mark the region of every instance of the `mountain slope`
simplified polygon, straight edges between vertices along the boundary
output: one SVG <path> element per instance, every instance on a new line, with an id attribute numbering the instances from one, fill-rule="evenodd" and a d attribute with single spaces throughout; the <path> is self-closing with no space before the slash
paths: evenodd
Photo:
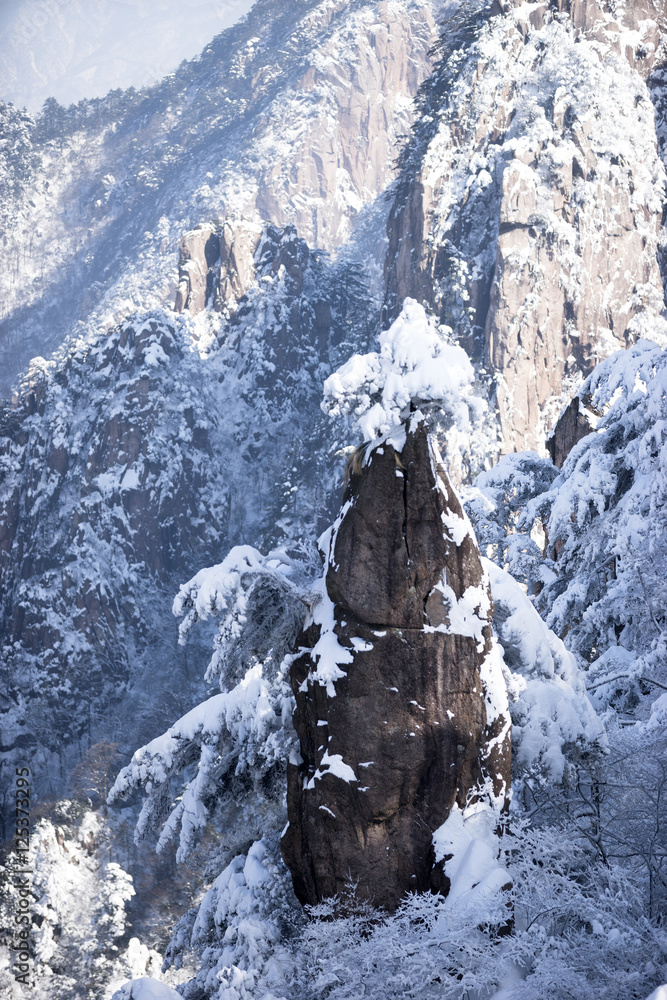
<path id="1" fill-rule="evenodd" d="M 267 228 L 255 254 L 257 282 L 229 321 L 211 312 L 196 317 L 150 312 L 95 338 L 68 345 L 55 361 L 35 361 L 21 383 L 18 402 L 2 414 L 1 554 L 3 663 L 3 747 L 5 767 L 24 751 L 40 762 L 37 793 L 59 794 L 80 750 L 99 739 L 121 739 L 128 747 L 164 722 L 164 712 L 187 706 L 201 691 L 201 673 L 176 646 L 177 631 L 169 609 L 182 580 L 201 566 L 215 562 L 234 544 L 250 541 L 270 547 L 282 542 L 308 563 L 338 487 L 319 403 L 321 382 L 338 359 L 368 333 L 375 303 L 358 299 L 353 322 L 348 317 L 354 284 L 347 267 L 333 268 L 288 230 Z"/>
<path id="2" fill-rule="evenodd" d="M 50 101 L 29 136 L 35 159 L 20 181 L 21 194 L 5 205 L 0 275 L 0 393 L 7 394 L 19 370 L 36 354 L 49 355 L 81 320 L 88 329 L 109 329 L 136 308 L 157 308 L 171 301 L 174 293 L 174 255 L 182 233 L 211 218 L 269 220 L 281 227 L 291 222 L 312 245 L 331 249 L 346 240 L 356 219 L 392 179 L 398 139 L 411 125 L 411 100 L 430 69 L 428 52 L 435 39 L 436 0 L 307 0 L 290 6 L 276 0 L 260 0 L 244 20 L 214 39 L 199 57 L 147 91 L 121 91 L 65 109 Z M 3 120 L 14 113 L 5 106 Z"/>

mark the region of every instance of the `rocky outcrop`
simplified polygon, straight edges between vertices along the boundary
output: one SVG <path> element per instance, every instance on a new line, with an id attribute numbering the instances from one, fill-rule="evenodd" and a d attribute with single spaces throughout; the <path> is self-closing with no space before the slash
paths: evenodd
<path id="1" fill-rule="evenodd" d="M 182 312 L 186 309 L 194 315 L 205 308 L 212 295 L 215 270 L 220 260 L 220 237 L 216 227 L 211 224 L 202 224 L 183 236 L 180 244 L 179 263 L 179 280 L 174 307 L 176 312 Z"/>
<path id="2" fill-rule="evenodd" d="M 341 244 L 350 234 L 359 211 L 394 179 L 396 152 L 412 120 L 412 100 L 432 67 L 430 51 L 436 39 L 439 1 L 404 4 L 379 0 L 353 10 L 345 0 L 336 0 L 324 10 L 316 9 L 306 18 L 313 26 L 319 21 L 324 40 L 294 84 L 293 91 L 278 104 L 279 118 L 263 122 L 259 135 L 267 153 L 262 170 L 253 177 L 252 198 L 243 213 L 256 212 L 280 225 L 294 224 L 300 235 L 313 245 L 330 248 Z M 288 152 L 285 147 L 285 135 L 293 136 Z M 336 23 L 345 12 L 345 25 Z M 321 23 L 324 17 L 329 23 L 328 29 Z"/>
<path id="3" fill-rule="evenodd" d="M 291 764 L 288 774 L 288 827 L 281 845 L 299 900 L 311 904 L 354 888 L 357 898 L 393 910 L 406 892 L 448 888 L 441 866 L 434 866 L 432 836 L 456 802 L 461 806 L 487 782 L 496 800 L 502 802 L 509 788 L 510 745 L 503 684 L 494 691 L 490 595 L 472 530 L 422 427 L 410 434 L 399 456 L 391 446 L 377 447 L 360 475 L 353 473 L 338 520 L 332 531 L 323 591 L 297 643 L 299 654 L 292 666 L 292 684 L 296 699 L 295 725 L 300 741 L 301 763 Z"/>
<path id="4" fill-rule="evenodd" d="M 646 4 L 627 6 L 615 14 L 607 4 L 578 0 L 568 5 L 495 4 L 495 16 L 483 24 L 463 23 L 467 36 L 466 57 L 445 62 L 434 78 L 413 143 L 389 223 L 386 312 L 390 318 L 409 294 L 427 303 L 452 327 L 483 373 L 491 376 L 504 451 L 541 448 L 577 381 L 604 357 L 634 341 L 659 320 L 664 302 L 657 253 L 664 198 L 664 171 L 657 153 L 653 108 L 645 80 L 654 65 L 658 38 L 655 12 Z"/>
<path id="5" fill-rule="evenodd" d="M 594 429 L 595 424 L 590 415 L 582 409 L 579 397 L 577 395 L 561 414 L 547 443 L 547 448 L 552 461 L 557 468 L 561 468 L 568 455 L 574 446 Z"/>
<path id="6" fill-rule="evenodd" d="M 187 309 L 191 315 L 197 314 L 208 306 L 218 311 L 233 308 L 250 289 L 255 281 L 254 255 L 262 236 L 262 226 L 246 222 L 232 226 L 229 222 L 219 227 L 213 224 L 201 224 L 184 236 L 180 245 L 179 268 L 179 282 L 174 305 L 175 311 L 180 313 Z"/>

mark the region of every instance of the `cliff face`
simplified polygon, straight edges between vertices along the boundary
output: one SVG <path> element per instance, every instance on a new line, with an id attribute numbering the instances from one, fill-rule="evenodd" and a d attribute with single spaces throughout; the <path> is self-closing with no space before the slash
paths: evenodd
<path id="1" fill-rule="evenodd" d="M 437 36 L 436 18 L 440 2 L 383 0 L 351 6 L 342 0 L 314 12 L 310 19 L 324 40 L 306 63 L 292 90 L 287 91 L 266 122 L 261 122 L 256 135 L 266 150 L 266 163 L 256 177 L 253 201 L 242 212 L 248 218 L 254 212 L 283 226 L 291 222 L 312 246 L 333 247 L 341 244 L 350 234 L 356 216 L 395 176 L 395 159 L 400 139 L 412 122 L 412 101 L 431 68 L 429 52 Z"/>
<path id="2" fill-rule="evenodd" d="M 449 54 L 423 96 L 421 120 L 408 151 L 389 224 L 389 249 L 386 261 L 386 310 L 391 316 L 407 294 L 427 302 L 449 324 L 494 385 L 504 451 L 542 447 L 564 401 L 597 361 L 654 328 L 664 305 L 657 254 L 664 199 L 664 170 L 658 155 L 653 107 L 646 81 L 654 66 L 658 42 L 657 13 L 645 3 L 624 7 L 617 17 L 609 6 L 579 1 L 565 9 L 540 3 L 508 6 L 481 24 L 461 20 L 452 27 Z"/>
<path id="3" fill-rule="evenodd" d="M 353 474 L 339 518 L 332 529 L 324 589 L 297 644 L 300 654 L 293 663 L 291 677 L 297 705 L 294 719 L 303 760 L 288 770 L 288 828 L 281 845 L 300 901 L 312 904 L 335 894 L 345 897 L 355 885 L 357 898 L 393 910 L 407 891 L 447 888 L 441 869 L 434 867 L 432 834 L 445 820 L 455 802 L 460 806 L 488 780 L 501 803 L 509 788 L 510 747 L 506 697 L 492 648 L 490 595 L 472 530 L 422 427 L 409 435 L 400 456 L 389 446 L 377 448 L 361 474 Z"/>

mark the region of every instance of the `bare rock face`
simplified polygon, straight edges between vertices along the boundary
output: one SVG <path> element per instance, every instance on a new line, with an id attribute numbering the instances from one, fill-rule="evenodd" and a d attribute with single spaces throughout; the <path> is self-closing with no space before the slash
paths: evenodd
<path id="1" fill-rule="evenodd" d="M 201 224 L 183 236 L 180 246 L 179 267 L 179 281 L 174 308 L 176 312 L 182 312 L 187 309 L 194 314 L 204 309 L 211 295 L 213 270 L 220 257 L 220 238 L 215 226 L 211 224 Z"/>
<path id="2" fill-rule="evenodd" d="M 259 244 L 262 232 L 261 226 L 247 222 L 233 226 L 228 222 L 223 226 L 220 238 L 220 252 L 219 273 L 217 277 L 217 285 L 216 308 L 220 309 L 225 305 L 238 302 L 249 290 L 255 282 L 254 254 Z"/>
<path id="3" fill-rule="evenodd" d="M 233 226 L 227 221 L 221 228 L 211 224 L 200 224 L 182 238 L 180 247 L 179 270 L 179 282 L 174 306 L 175 312 L 182 312 L 187 309 L 192 315 L 199 313 L 208 305 L 219 311 L 225 307 L 233 307 L 251 288 L 255 280 L 254 255 L 261 238 L 262 226 L 246 222 Z"/>
<path id="4" fill-rule="evenodd" d="M 575 397 L 562 413 L 556 424 L 552 435 L 547 441 L 547 447 L 552 461 L 556 467 L 561 468 L 573 447 L 594 429 L 594 425 L 587 413 L 581 411 L 579 396 Z"/>
<path id="5" fill-rule="evenodd" d="M 379 0 L 354 8 L 342 0 L 314 9 L 305 19 L 307 30 L 316 30 L 322 40 L 313 58 L 309 58 L 291 93 L 277 105 L 270 118 L 260 123 L 258 134 L 267 154 L 249 188 L 254 193 L 243 214 L 255 212 L 281 226 L 291 223 L 310 244 L 331 249 L 347 240 L 359 211 L 394 179 L 396 151 L 413 118 L 412 100 L 432 67 L 430 51 L 436 40 L 440 0 L 418 0 L 407 5 Z M 286 153 L 285 135 L 290 135 L 290 147 Z"/>
<path id="6" fill-rule="evenodd" d="M 208 307 L 231 316 L 239 303 L 256 282 L 258 267 L 261 273 L 284 278 L 290 295 L 302 295 L 305 275 L 310 256 L 304 241 L 299 239 L 294 226 L 289 225 L 282 229 L 267 223 L 265 227 L 246 221 L 233 226 L 226 222 L 219 230 L 208 224 L 199 225 L 182 238 L 179 270 L 180 278 L 174 308 L 176 312 L 189 311 L 192 316 Z M 314 302 L 317 324 L 329 328 L 332 319 L 322 314 L 322 302 Z"/>
<path id="7" fill-rule="evenodd" d="M 500 4 L 456 68 L 444 69 L 440 86 L 435 86 L 389 221 L 389 246 L 385 269 L 387 320 L 392 318 L 408 294 L 428 304 L 451 326 L 476 362 L 493 376 L 503 451 L 542 448 L 577 380 L 603 358 L 628 345 L 657 322 L 665 303 L 657 255 L 663 208 L 664 170 L 658 155 L 653 106 L 645 80 L 653 70 L 658 40 L 656 11 L 646 2 L 614 12 L 608 3 L 574 0 L 568 4 Z"/>
<path id="8" fill-rule="evenodd" d="M 473 533 L 422 426 L 409 436 L 399 457 L 390 446 L 378 447 L 361 474 L 352 476 L 340 515 L 332 531 L 324 591 L 300 637 L 291 676 L 297 704 L 295 718 L 302 760 L 288 769 L 288 828 L 281 843 L 298 898 L 306 905 L 356 888 L 356 897 L 393 911 L 406 892 L 449 888 L 440 867 L 434 867 L 432 834 L 445 820 L 455 802 L 463 807 L 469 794 L 489 781 L 496 801 L 503 800 L 509 787 L 510 741 L 506 702 L 493 696 L 491 600 Z"/>

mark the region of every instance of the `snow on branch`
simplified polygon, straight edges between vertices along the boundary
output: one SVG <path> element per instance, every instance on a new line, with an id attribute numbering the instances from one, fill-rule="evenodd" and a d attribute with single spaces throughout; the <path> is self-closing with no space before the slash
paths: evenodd
<path id="1" fill-rule="evenodd" d="M 276 677 L 270 679 L 264 676 L 262 664 L 255 664 L 232 690 L 212 697 L 187 713 L 166 732 L 135 752 L 131 761 L 119 774 L 109 795 L 109 803 L 125 798 L 134 789 L 143 788 L 147 795 L 136 828 L 135 837 L 139 841 L 169 813 L 157 846 L 160 851 L 180 830 L 179 861 L 185 858 L 208 821 L 211 810 L 225 780 L 249 771 L 260 777 L 285 757 L 286 726 L 291 730 L 292 701 L 288 683 L 289 657 L 285 659 Z M 169 780 L 196 761 L 197 773 L 187 785 L 181 797 L 174 804 Z"/>
<path id="2" fill-rule="evenodd" d="M 249 545 L 241 545 L 233 548 L 222 563 L 201 570 L 179 590 L 172 607 L 173 614 L 178 617 L 186 615 L 179 628 L 179 642 L 183 645 L 187 636 L 198 620 L 205 620 L 212 614 L 227 610 L 234 601 L 247 575 L 265 572 L 289 575 L 293 564 L 283 553 L 277 552 L 265 557 L 256 549 Z"/>
<path id="3" fill-rule="evenodd" d="M 137 841 L 164 821 L 157 847 L 160 851 L 174 836 L 179 835 L 178 861 L 184 860 L 205 827 L 214 808 L 224 806 L 225 798 L 242 788 L 247 795 L 256 790 L 266 802 L 272 771 L 283 771 L 294 740 L 292 725 L 293 698 L 289 682 L 290 653 L 305 613 L 297 586 L 286 578 L 295 566 L 283 553 L 274 552 L 266 556 L 248 545 L 232 549 L 222 564 L 202 570 L 182 587 L 173 604 L 174 614 L 186 616 L 180 630 L 182 642 L 197 622 L 213 615 L 219 620 L 213 656 L 206 675 L 208 681 L 218 676 L 223 691 L 191 710 L 160 736 L 135 752 L 130 764 L 121 771 L 109 795 L 109 803 L 125 798 L 138 788 L 147 794 L 134 834 Z M 174 777 L 196 764 L 196 772 L 177 797 L 171 785 Z"/>
<path id="4" fill-rule="evenodd" d="M 332 417 L 345 416 L 356 418 L 365 441 L 370 442 L 382 437 L 394 444 L 389 436 L 395 436 L 399 451 L 404 440 L 405 430 L 401 427 L 417 409 L 424 415 L 440 412 L 464 428 L 468 423 L 468 406 L 465 397 L 474 379 L 474 370 L 464 350 L 446 341 L 450 328 L 436 326 L 419 303 L 406 297 L 401 313 L 388 329 L 379 335 L 380 350 L 363 355 L 355 354 L 325 381 L 322 409 Z"/>
<path id="5" fill-rule="evenodd" d="M 291 643 L 303 620 L 303 608 L 298 587 L 288 577 L 295 572 L 295 563 L 281 550 L 272 551 L 266 556 L 250 545 L 235 546 L 220 564 L 201 570 L 181 588 L 173 603 L 173 615 L 184 618 L 179 627 L 179 642 L 184 645 L 188 635 L 198 622 L 216 615 L 219 627 L 214 646 L 214 652 L 205 677 L 208 683 L 218 678 L 222 688 L 231 676 L 238 678 L 256 660 L 265 660 L 271 655 L 275 663 L 291 648 Z"/>
<path id="6" fill-rule="evenodd" d="M 636 392 L 646 395 L 649 389 L 657 390 L 660 397 L 664 391 L 665 351 L 661 346 L 649 340 L 642 339 L 638 341 L 627 350 L 618 351 L 600 363 L 588 377 L 579 392 L 580 399 L 586 402 L 590 401 L 595 411 L 602 412 L 612 408 L 618 403 L 619 412 L 627 409 L 627 403 Z"/>

